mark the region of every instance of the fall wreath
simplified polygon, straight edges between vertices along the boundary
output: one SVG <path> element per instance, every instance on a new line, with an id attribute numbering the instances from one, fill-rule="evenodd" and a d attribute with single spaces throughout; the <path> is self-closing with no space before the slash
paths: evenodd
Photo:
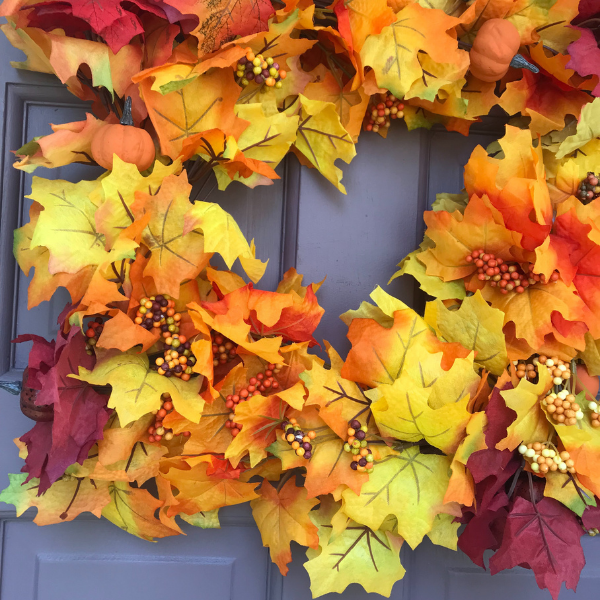
<path id="1" fill-rule="evenodd" d="M 54 341 L 22 334 L 14 342 L 33 342 L 22 385 L 3 384 L 21 396 L 21 410 L 37 423 L 15 442 L 26 464 L 0 496 L 20 513 L 34 505 L 38 525 L 68 521 L 87 510 L 146 540 L 181 534 L 181 521 L 204 528 L 219 527 L 219 508 L 249 501 L 264 544 L 284 576 L 291 560 L 290 541 L 306 546 L 313 596 L 342 591 L 352 582 L 385 596 L 405 573 L 398 554 L 404 541 L 413 549 L 427 536 L 434 544 L 462 550 L 481 567 L 485 550 L 495 551 L 488 563 L 493 573 L 519 565 L 533 569 L 537 582 L 556 598 L 563 584 L 574 590 L 585 561 L 579 538 L 600 528 L 600 410 L 596 401 L 600 363 L 600 104 L 600 17 L 595 0 L 337 0 L 330 4 L 308 0 L 133 0 L 3 1 L 4 35 L 28 57 L 15 67 L 54 74 L 79 98 L 93 103 L 85 121 L 53 125 L 53 134 L 35 138 L 16 151 L 16 168 L 29 172 L 81 162 L 107 169 L 98 179 L 78 182 L 33 178 L 29 222 L 15 232 L 14 255 L 25 274 L 34 269 L 28 292 L 30 309 L 65 287 L 72 298 L 59 317 L 60 332 Z M 409 129 L 440 124 L 461 134 L 497 105 L 513 118 L 503 138 L 486 149 L 477 146 L 464 170 L 464 194 L 441 194 L 424 217 L 427 228 L 422 246 L 403 259 L 396 277 L 414 277 L 431 298 L 422 316 L 378 287 L 358 309 L 342 314 L 352 347 L 345 360 L 327 345 L 327 363 L 311 350 L 318 343 L 313 334 L 323 315 L 316 296 L 320 284 L 302 285 L 302 277 L 290 269 L 274 292 L 255 288 L 266 268 L 229 214 L 208 199 L 210 187 L 267 185 L 278 177 L 274 169 L 289 151 L 344 192 L 336 160 L 351 161 L 359 135 L 383 135 L 401 118 Z M 230 270 L 237 260 L 246 277 L 214 266 L 217 253 Z"/>

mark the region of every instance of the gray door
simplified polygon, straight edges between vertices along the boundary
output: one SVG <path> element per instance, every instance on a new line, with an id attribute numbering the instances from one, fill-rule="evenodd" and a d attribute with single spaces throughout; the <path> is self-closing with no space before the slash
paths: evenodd
<path id="1" fill-rule="evenodd" d="M 348 349 L 344 325 L 336 316 L 350 308 L 356 308 L 377 284 L 385 285 L 398 261 L 421 241 L 423 230 L 421 214 L 440 191 L 457 192 L 462 186 L 462 169 L 473 147 L 501 136 L 502 125 L 490 122 L 475 128 L 469 138 L 439 130 L 410 132 L 396 124 L 386 141 L 373 134 L 362 135 L 357 156 L 343 178 L 349 195 L 344 197 L 316 172 L 303 168 L 291 157 L 281 169 L 282 180 L 269 187 L 252 190 L 232 184 L 226 193 L 214 192 L 211 198 L 233 214 L 249 239 L 256 238 L 258 257 L 271 259 L 262 285 L 272 290 L 285 270 L 294 265 L 310 283 L 328 277 L 318 296 L 327 313 L 315 336 L 329 341 L 343 354 Z M 222 530 L 185 529 L 187 537 L 168 538 L 153 544 L 128 535 L 107 521 L 82 517 L 73 522 L 45 527 L 34 525 L 32 510 L 17 520 L 11 507 L 1 504 L 0 509 L 0 600 L 81 600 L 186 598 L 208 600 L 309 600 L 309 578 L 303 568 L 304 554 L 296 545 L 293 563 L 286 579 L 271 564 L 247 506 L 221 510 Z M 66 299 L 57 297 L 31 311 L 26 311 L 27 278 L 17 272 L 12 255 L 12 231 L 27 218 L 31 176 L 12 169 L 10 152 L 33 137 L 50 132 L 49 124 L 81 120 L 86 109 L 52 77 L 10 69 L 8 61 L 22 58 L 2 37 L 0 44 L 1 109 L 0 137 L 3 141 L 0 228 L 0 377 L 19 379 L 27 360 L 28 347 L 11 348 L 9 340 L 22 333 L 35 333 L 50 338 L 56 334 L 56 318 Z M 408 574 L 392 591 L 393 600 L 475 599 L 504 600 L 508 598 L 547 599 L 549 594 L 538 589 L 531 573 L 520 568 L 491 578 L 462 555 L 424 542 L 415 553 L 403 548 L 403 562 Z M 21 413 L 16 398 L 0 391 L 0 487 L 8 485 L 8 472 L 19 472 L 22 465 L 12 441 L 32 426 Z M 598 598 L 600 543 L 586 537 L 583 541 L 589 563 L 581 576 L 578 599 Z M 77 180 L 97 174 L 91 166 L 75 165 L 39 173 L 42 177 Z M 386 289 L 417 309 L 423 300 L 410 281 L 397 281 Z M 344 599 L 358 600 L 368 595 L 354 584 L 344 594 Z M 570 592 L 560 596 L 566 600 L 574 595 Z"/>

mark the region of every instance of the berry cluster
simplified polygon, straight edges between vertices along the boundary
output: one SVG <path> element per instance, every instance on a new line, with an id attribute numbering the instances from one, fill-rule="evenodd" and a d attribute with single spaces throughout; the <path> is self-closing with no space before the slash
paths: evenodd
<path id="1" fill-rule="evenodd" d="M 178 336 L 175 334 L 171 340 L 170 348 L 167 348 L 164 352 L 164 358 L 160 357 L 156 358 L 155 363 L 159 375 L 163 375 L 167 377 L 174 376 L 180 378 L 184 381 L 188 381 L 193 373 L 193 367 L 196 362 L 196 358 L 191 351 L 191 343 L 186 340 L 185 336 Z"/>
<path id="2" fill-rule="evenodd" d="M 546 409 L 555 423 L 562 423 L 568 426 L 576 425 L 578 420 L 583 420 L 584 414 L 576 400 L 575 396 L 566 390 L 562 390 L 557 393 L 552 392 L 547 395 L 542 402 Z"/>
<path id="3" fill-rule="evenodd" d="M 213 330 L 211 333 L 212 340 L 213 366 L 216 367 L 220 364 L 225 364 L 235 359 L 237 352 L 237 346 L 230 340 L 224 336 Z"/>
<path id="4" fill-rule="evenodd" d="M 580 184 L 578 191 L 578 197 L 586 204 L 599 197 L 600 193 L 599 176 L 592 172 L 588 172 L 587 176 Z"/>
<path id="5" fill-rule="evenodd" d="M 513 361 L 516 371 L 516 376 L 520 379 L 524 378 L 532 382 L 537 379 L 538 375 L 537 368 L 537 361 L 533 362 L 521 361 Z"/>
<path id="6" fill-rule="evenodd" d="M 369 473 L 373 473 L 373 456 L 371 451 L 367 446 L 366 436 L 368 428 L 365 424 L 363 427 L 357 419 L 354 419 L 349 422 L 349 427 L 347 432 L 349 436 L 344 446 L 344 450 L 353 454 L 353 458 L 351 464 L 351 469 Z"/>
<path id="7" fill-rule="evenodd" d="M 404 115 L 403 110 L 404 104 L 391 93 L 379 94 L 379 101 L 371 99 L 365 118 L 365 130 L 368 131 L 378 132 L 380 128 L 386 128 L 390 127 L 392 119 L 402 118 Z"/>
<path id="8" fill-rule="evenodd" d="M 247 386 L 234 393 L 227 396 L 225 404 L 227 408 L 232 410 L 225 425 L 230 430 L 233 437 L 236 437 L 240 432 L 242 428 L 241 424 L 235 422 L 235 408 L 239 403 L 247 400 L 253 396 L 259 395 L 267 391 L 279 389 L 279 384 L 273 377 L 281 371 L 278 365 L 268 364 L 267 368 L 264 372 L 258 373 L 255 377 L 251 377 Z"/>
<path id="9" fill-rule="evenodd" d="M 86 352 L 89 356 L 93 354 L 93 349 L 97 342 L 99 337 L 103 330 L 103 325 L 104 321 L 101 317 L 97 317 L 96 319 L 88 324 L 88 328 L 85 333 L 86 337 Z"/>
<path id="10" fill-rule="evenodd" d="M 587 529 L 587 534 L 592 537 L 596 537 L 595 536 L 600 534 L 600 530 L 599 530 L 596 528 L 589 528 L 591 529 Z"/>
<path id="11" fill-rule="evenodd" d="M 591 426 L 595 428 L 600 428 L 600 415 L 598 411 L 599 407 L 598 403 L 594 401 L 590 401 L 587 407 L 592 411 L 590 417 L 591 415 Z"/>
<path id="12" fill-rule="evenodd" d="M 527 287 L 540 283 L 544 284 L 558 280 L 559 274 L 555 271 L 547 282 L 545 275 L 536 274 L 532 272 L 528 265 L 523 266 L 518 263 L 510 264 L 505 263 L 502 258 L 496 258 L 494 254 L 483 250 L 475 250 L 465 257 L 466 263 L 474 263 L 477 268 L 479 281 L 489 281 L 491 287 L 501 287 L 501 293 L 506 294 L 510 291 L 514 291 L 518 293 L 523 293 Z"/>
<path id="13" fill-rule="evenodd" d="M 163 338 L 168 338 L 174 333 L 179 333 L 179 322 L 181 318 L 180 314 L 175 312 L 175 303 L 168 295 L 156 295 L 149 298 L 142 298 L 134 322 L 148 330 L 155 328 L 160 328 Z"/>
<path id="14" fill-rule="evenodd" d="M 566 451 L 559 452 L 554 445 L 549 442 L 534 442 L 536 443 L 523 444 L 519 446 L 518 451 L 522 455 L 529 461 L 532 471 L 543 474 L 550 472 L 559 471 L 562 473 L 575 473 L 574 462 L 570 457 L 570 454 Z"/>
<path id="15" fill-rule="evenodd" d="M 173 429 L 167 429 L 163 426 L 162 421 L 165 416 L 173 410 L 173 405 L 171 397 L 168 393 L 161 394 L 161 408 L 152 413 L 156 415 L 154 425 L 148 428 L 148 443 L 159 442 L 164 438 L 165 441 L 171 441 L 174 437 Z M 186 431 L 181 434 L 186 438 L 190 436 L 190 431 Z"/>
<path id="16" fill-rule="evenodd" d="M 311 441 L 315 439 L 316 435 L 315 431 L 310 431 L 305 434 L 298 425 L 295 417 L 281 423 L 281 427 L 284 432 L 281 438 L 288 443 L 296 453 L 297 455 L 306 459 L 310 459 L 312 455 L 312 451 L 313 447 Z"/>
<path id="17" fill-rule="evenodd" d="M 251 49 L 247 47 L 245 57 L 242 57 L 237 64 L 237 73 L 238 81 L 244 88 L 252 81 L 260 85 L 264 84 L 269 87 L 282 88 L 282 80 L 286 78 L 287 74 L 273 58 L 266 58 L 261 54 L 255 55 Z"/>
<path id="18" fill-rule="evenodd" d="M 553 378 L 553 384 L 556 386 L 562 385 L 563 383 L 571 378 L 571 373 L 569 364 L 555 356 L 551 357 L 547 357 L 544 355 L 539 355 L 536 360 L 534 357 L 534 363 L 538 363 L 546 366 Z"/>

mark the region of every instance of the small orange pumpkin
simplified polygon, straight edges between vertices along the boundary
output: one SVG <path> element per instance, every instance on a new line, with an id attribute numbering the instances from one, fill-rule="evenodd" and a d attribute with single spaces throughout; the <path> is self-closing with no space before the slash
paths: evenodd
<path id="1" fill-rule="evenodd" d="M 585 365 L 577 365 L 577 379 L 575 387 L 576 394 L 584 390 L 586 391 L 586 400 L 591 401 L 595 400 L 596 397 L 600 388 L 600 379 L 597 377 L 589 374 Z"/>
<path id="2" fill-rule="evenodd" d="M 111 124 L 100 129 L 93 138 L 91 145 L 91 152 L 94 159 L 98 164 L 108 170 L 113 170 L 113 155 L 117 155 L 124 162 L 135 164 L 140 172 L 148 169 L 155 160 L 155 148 L 151 136 L 147 131 L 133 126 L 133 121 L 131 113 L 131 97 L 126 98 L 120 124 Z"/>
<path id="3" fill-rule="evenodd" d="M 497 18 L 486 21 L 480 28 L 475 38 L 470 54 L 470 71 L 477 78 L 485 82 L 496 82 L 506 74 L 512 60 L 519 50 L 520 42 L 520 36 L 515 26 L 507 20 Z"/>

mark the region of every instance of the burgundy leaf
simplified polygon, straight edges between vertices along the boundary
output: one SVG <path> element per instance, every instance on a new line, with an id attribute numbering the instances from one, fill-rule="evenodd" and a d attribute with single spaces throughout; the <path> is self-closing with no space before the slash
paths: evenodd
<path id="1" fill-rule="evenodd" d="M 108 397 L 98 393 L 88 384 L 68 376 L 72 374 L 77 374 L 80 366 L 92 370 L 96 359 L 85 352 L 85 339 L 78 328 L 72 328 L 68 336 L 60 334 L 55 349 L 55 365 L 44 374 L 37 377 L 41 385 L 36 401 L 38 405 L 54 405 L 54 419 L 52 423 L 39 423 L 20 439 L 27 445 L 28 455 L 23 470 L 29 474 L 28 479 L 35 477 L 40 479 L 39 494 L 45 492 L 53 482 L 62 476 L 67 467 L 77 462 L 82 463 L 87 456 L 90 449 L 103 435 L 103 429 L 111 413 L 106 407 Z"/>
<path id="2" fill-rule="evenodd" d="M 584 511 L 582 515 L 582 519 L 584 526 L 588 529 L 600 529 L 600 507 L 596 506 L 588 506 Z M 595 498 L 597 502 L 600 502 L 599 498 Z"/>
<path id="3" fill-rule="evenodd" d="M 23 334 L 12 340 L 12 343 L 23 343 L 33 341 L 33 346 L 29 354 L 28 363 L 28 377 L 27 386 L 33 389 L 40 390 L 42 386 L 39 377 L 47 373 L 55 365 L 55 340 L 49 342 L 43 338 L 39 336 L 31 334 Z"/>
<path id="4" fill-rule="evenodd" d="M 517 497 L 508 516 L 500 549 L 490 558 L 490 568 L 492 574 L 518 566 L 533 570 L 538 586 L 549 590 L 554 600 L 557 600 L 563 581 L 568 589 L 576 590 L 581 570 L 585 565 L 585 558 L 580 542 L 583 531 L 574 513 L 552 498 L 544 498 L 535 504 L 522 497 Z"/>
<path id="5" fill-rule="evenodd" d="M 594 33 L 588 29 L 573 27 L 581 33 L 580 38 L 569 45 L 568 49 L 571 59 L 566 67 L 574 70 L 583 77 L 593 75 L 600 77 L 600 49 Z M 591 93 L 595 96 L 600 96 L 600 80 Z"/>
<path id="6" fill-rule="evenodd" d="M 501 390 L 494 388 L 485 411 L 487 417 L 488 423 L 485 433 L 485 440 L 488 448 L 493 449 L 502 439 L 506 438 L 508 426 L 516 419 L 517 413 L 508 407 L 501 395 Z M 507 390 L 513 387 L 511 383 L 507 383 L 502 390 Z"/>

